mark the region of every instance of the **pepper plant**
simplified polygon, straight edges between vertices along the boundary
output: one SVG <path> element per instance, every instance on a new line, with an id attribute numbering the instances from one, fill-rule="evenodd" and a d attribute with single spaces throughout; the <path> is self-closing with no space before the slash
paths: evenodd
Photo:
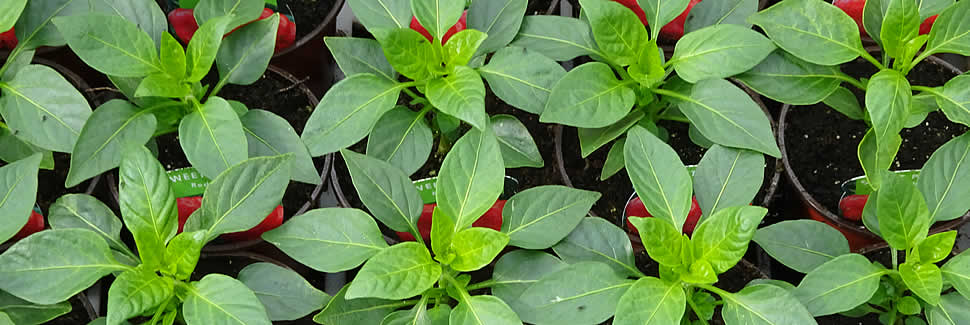
<path id="1" fill-rule="evenodd" d="M 467 30 L 448 32 L 463 16 L 466 1 L 422 0 L 349 0 L 354 13 L 376 40 L 350 37 L 329 37 L 324 40 L 346 78 L 334 85 L 323 98 L 308 122 L 302 137 L 314 157 L 335 152 L 367 138 L 367 154 L 389 162 L 411 175 L 425 164 L 430 154 L 437 134 L 439 152 L 446 153 L 462 132 L 462 121 L 480 132 L 491 127 L 500 138 L 507 167 L 540 167 L 544 164 L 532 137 L 520 121 L 508 115 L 489 117 L 485 105 L 486 88 L 483 78 L 498 97 L 516 108 L 535 114 L 541 113 L 549 94 L 547 89 L 566 72 L 558 63 L 530 50 L 507 46 L 518 32 L 527 8 L 527 1 L 517 0 L 473 1 L 467 11 Z M 408 26 L 422 27 L 428 34 L 428 38 Z M 407 95 L 406 105 L 397 105 L 402 92 Z M 419 25 L 410 24 L 413 15 Z"/>
<path id="2" fill-rule="evenodd" d="M 115 10 L 110 14 L 99 12 L 53 19 L 53 24 L 63 33 L 68 45 L 87 64 L 106 75 L 129 100 L 108 102 L 97 109 L 79 133 L 79 139 L 72 149 L 71 168 L 66 183 L 70 186 L 118 166 L 121 160 L 121 150 L 126 142 L 145 144 L 155 137 L 176 132 L 188 162 L 210 180 L 230 167 L 251 157 L 294 153 L 293 180 L 314 184 L 320 181 L 310 156 L 293 129 L 285 120 L 268 111 L 248 109 L 244 104 L 217 97 L 226 84 L 249 85 L 260 79 L 272 57 L 278 24 L 278 14 L 250 23 L 260 16 L 263 0 L 243 0 L 232 2 L 213 0 L 201 0 L 195 13 L 202 25 L 185 49 L 166 30 L 165 17 L 154 0 L 112 1 Z M 200 82 L 209 74 L 214 63 L 218 69 L 218 80 L 211 90 Z"/>
<path id="3" fill-rule="evenodd" d="M 798 286 L 790 289 L 814 316 L 820 316 L 838 313 L 852 317 L 877 314 L 881 323 L 887 325 L 916 324 L 963 324 L 970 321 L 967 311 L 970 304 L 970 253 L 965 252 L 950 259 L 957 234 L 956 230 L 929 235 L 930 226 L 942 214 L 964 215 L 968 209 L 964 194 L 970 187 L 963 176 L 968 170 L 959 166 L 966 160 L 965 153 L 970 152 L 970 134 L 964 134 L 941 146 L 931 157 L 921 171 L 917 184 L 913 183 L 911 176 L 884 171 L 880 174 L 882 186 L 870 195 L 863 212 L 863 220 L 868 229 L 888 242 L 891 265 L 872 262 L 862 255 L 850 253 L 847 240 L 835 229 L 820 222 L 809 220 L 787 221 L 758 230 L 753 239 L 778 261 L 795 270 L 807 274 Z M 899 253 L 905 254 L 900 264 Z"/>
<path id="4" fill-rule="evenodd" d="M 108 292 L 106 324 L 121 324 L 131 318 L 144 317 L 144 324 L 217 324 L 243 321 L 247 324 L 271 324 L 263 305 L 246 285 L 228 276 L 210 273 L 198 281 L 189 281 L 204 245 L 221 234 L 251 229 L 278 205 L 289 180 L 291 154 L 279 156 L 252 158 L 235 165 L 216 177 L 208 187 L 200 209 L 189 218 L 184 232 L 176 235 L 178 224 L 175 198 L 164 169 L 147 148 L 131 146 L 125 152 L 120 168 L 120 198 L 121 220 L 104 204 L 89 195 L 69 194 L 59 198 L 51 208 L 50 221 L 53 229 L 36 233 L 16 243 L 0 256 L 0 290 L 30 303 L 43 306 L 62 303 L 108 274 L 116 276 Z M 137 255 L 121 240 L 120 233 L 123 224 L 133 234 Z M 14 319 L 30 317 L 31 309 L 20 314 L 7 315 Z M 27 163 L 37 165 L 40 156 L 35 154 Z"/>
<path id="5" fill-rule="evenodd" d="M 930 112 L 940 110 L 953 122 L 970 126 L 970 94 L 967 90 L 970 83 L 970 77 L 964 75 L 953 78 L 940 87 L 913 86 L 906 78 L 916 65 L 935 54 L 946 53 L 970 55 L 970 25 L 965 23 L 970 10 L 970 2 L 945 0 L 917 2 L 898 0 L 866 0 L 862 19 L 863 27 L 880 47 L 881 61 L 863 47 L 857 26 L 851 17 L 832 4 L 818 0 L 796 0 L 781 2 L 747 19 L 761 28 L 782 49 L 772 53 L 764 62 L 737 78 L 754 90 L 777 101 L 794 105 L 809 105 L 821 102 L 853 119 L 866 121 L 870 128 L 858 145 L 859 159 L 871 187 L 877 190 L 881 187 L 882 173 L 891 167 L 902 141 L 900 131 L 906 127 L 912 127 L 922 122 Z M 858 79 L 842 72 L 839 66 L 862 57 L 879 70 L 873 75 Z M 939 15 L 927 35 L 919 35 L 920 21 L 935 15 Z M 852 91 L 842 86 L 843 82 L 865 92 L 863 109 Z M 956 219 L 964 213 L 933 214 L 935 221 Z"/>
<path id="6" fill-rule="evenodd" d="M 445 158 L 436 187 L 437 206 L 433 213 L 430 243 L 425 243 L 416 225 L 423 208 L 423 201 L 406 173 L 384 161 L 347 150 L 341 151 L 362 200 L 374 217 L 361 210 L 349 208 L 317 209 L 292 219 L 279 228 L 265 233 L 263 238 L 300 262 L 322 272 L 339 272 L 363 266 L 352 281 L 337 293 L 313 319 L 320 324 L 355 324 L 446 323 L 455 325 L 474 324 L 521 324 L 520 317 L 508 306 L 509 302 L 493 295 L 481 294 L 480 290 L 502 284 L 497 271 L 494 279 L 473 283 L 469 272 L 476 272 L 487 266 L 508 246 L 532 249 L 546 249 L 556 244 L 580 223 L 601 194 L 559 186 L 542 186 L 520 192 L 509 199 L 504 208 L 501 231 L 471 225 L 495 202 L 503 190 L 504 165 L 497 137 L 487 127 L 485 131 L 471 130 L 458 140 Z M 411 233 L 416 240 L 388 246 L 374 218 L 392 230 Z"/>
<path id="7" fill-rule="evenodd" d="M 580 65 L 569 72 L 552 88 L 540 121 L 577 127 L 583 157 L 619 138 L 611 148 L 601 178 L 606 179 L 623 168 L 623 136 L 632 126 L 640 124 L 665 139 L 667 131 L 656 123 L 665 120 L 690 123 L 690 136 L 693 141 L 706 147 L 714 143 L 729 147 L 750 149 L 779 157 L 780 152 L 774 140 L 769 120 L 757 104 L 741 89 L 725 79 L 748 70 L 758 64 L 776 48 L 772 42 L 749 27 L 743 20 L 757 10 L 757 1 L 747 0 L 731 1 L 737 6 L 726 6 L 716 1 L 700 2 L 687 25 L 687 33 L 676 44 L 672 57 L 668 61 L 657 44 L 660 28 L 648 30 L 633 11 L 616 2 L 605 0 L 582 0 L 583 19 L 540 16 L 527 17 L 519 34 L 512 45 L 531 49 L 560 61 L 569 60 L 581 56 L 590 56 L 594 61 Z M 638 2 L 646 12 L 646 19 L 650 26 L 663 26 L 682 13 L 690 0 L 642 0 Z"/>

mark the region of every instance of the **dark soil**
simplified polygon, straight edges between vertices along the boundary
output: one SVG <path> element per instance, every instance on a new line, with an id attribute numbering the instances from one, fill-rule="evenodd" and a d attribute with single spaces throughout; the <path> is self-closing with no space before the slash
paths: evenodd
<path id="1" fill-rule="evenodd" d="M 857 157 L 857 147 L 868 127 L 864 122 L 849 119 L 840 113 L 821 103 L 812 106 L 792 107 L 788 113 L 785 135 L 785 144 L 791 168 L 809 193 L 828 210 L 838 215 L 838 204 L 842 194 L 841 183 L 864 174 Z M 892 169 L 899 170 L 920 169 L 934 151 L 946 142 L 966 132 L 968 127 L 950 122 L 941 112 L 932 112 L 919 126 L 901 131 L 903 141 Z M 918 65 L 907 77 L 913 85 L 938 87 L 956 75 L 937 65 L 925 62 Z M 866 61 L 860 59 L 843 67 L 844 72 L 855 77 L 869 77 L 877 71 Z M 864 94 L 853 88 L 860 103 L 864 103 Z"/>
<path id="2" fill-rule="evenodd" d="M 71 312 L 68 313 L 46 323 L 44 324 L 53 325 L 71 325 L 86 324 L 93 320 L 88 312 L 82 299 L 86 299 L 86 297 L 80 295 L 71 298 L 69 301 L 72 308 Z"/>
<path id="3" fill-rule="evenodd" d="M 309 36 L 326 18 L 337 1 L 335 0 L 278 0 L 278 11 L 292 16 L 297 28 L 297 42 L 304 37 Z"/>
<path id="4" fill-rule="evenodd" d="M 550 10 L 550 9 L 554 2 L 556 2 L 555 6 L 558 7 L 556 8 L 552 8 L 554 12 L 560 5 L 557 3 L 564 0 L 529 0 L 527 7 L 526 15 L 538 15 L 551 14 L 546 11 Z"/>

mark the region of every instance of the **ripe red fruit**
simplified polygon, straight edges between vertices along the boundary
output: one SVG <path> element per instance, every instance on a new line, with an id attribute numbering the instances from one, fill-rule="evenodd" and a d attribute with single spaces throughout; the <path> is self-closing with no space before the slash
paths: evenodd
<path id="1" fill-rule="evenodd" d="M 478 220 L 473 223 L 472 227 L 484 227 L 499 231 L 501 230 L 502 222 L 502 212 L 507 200 L 498 200 L 495 204 L 481 216 Z M 437 204 L 425 204 L 421 215 L 417 224 L 419 232 L 425 241 L 430 241 L 430 237 L 432 222 L 433 211 Z M 410 232 L 396 232 L 402 241 L 415 241 L 415 237 Z"/>
<path id="2" fill-rule="evenodd" d="M 275 51 L 277 53 L 293 45 L 295 41 L 296 37 L 296 25 L 286 16 L 281 14 L 279 24 L 277 35 Z"/>
<path id="3" fill-rule="evenodd" d="M 168 18 L 170 23 L 175 30 L 177 37 L 185 43 L 189 42 L 199 27 L 193 15 L 192 9 L 178 8 L 169 13 Z M 296 37 L 296 25 L 286 16 L 281 14 L 277 34 L 275 49 L 277 53 L 293 45 Z M 253 21 L 264 19 L 273 15 L 275 12 L 268 8 L 264 8 L 259 18 Z M 237 30 L 249 24 L 249 22 L 232 30 L 225 35 L 229 35 Z"/>
<path id="4" fill-rule="evenodd" d="M 192 197 L 185 197 L 176 199 L 178 214 L 178 233 L 183 232 L 184 225 L 191 214 L 201 206 L 202 196 L 194 196 Z"/>
<path id="5" fill-rule="evenodd" d="M 10 49 L 11 50 L 15 48 L 18 44 L 18 40 L 15 34 L 14 28 L 9 29 L 11 30 L 1 33 L 0 34 L 0 48 Z"/>
<path id="6" fill-rule="evenodd" d="M 653 217 L 646 209 L 639 197 L 636 197 L 627 203 L 626 210 L 627 227 L 629 231 L 635 234 L 639 233 L 630 221 L 630 217 Z M 692 198 L 692 204 L 682 230 L 685 233 L 692 234 L 702 214 L 702 212 L 696 198 Z"/>
<path id="7" fill-rule="evenodd" d="M 33 234 L 44 230 L 45 225 L 45 221 L 43 216 L 39 214 L 35 211 L 31 211 L 31 214 L 27 222 L 18 233 L 14 235 L 13 240 L 19 240 L 25 238 Z"/>
<path id="8" fill-rule="evenodd" d="M 685 10 L 671 22 L 661 28 L 660 32 L 660 36 L 665 39 L 678 40 L 684 35 L 686 18 L 694 6 L 702 0 L 691 0 Z"/>
<path id="9" fill-rule="evenodd" d="M 834 0 L 832 4 L 841 9 L 853 19 L 857 23 L 861 36 L 868 36 L 865 30 L 863 23 L 863 13 L 865 5 L 865 0 Z"/>
<path id="10" fill-rule="evenodd" d="M 179 8 L 172 11 L 168 15 L 169 24 L 172 25 L 177 37 L 185 43 L 189 42 L 199 27 L 193 15 L 193 10 L 191 9 Z"/>
<path id="11" fill-rule="evenodd" d="M 442 39 L 442 44 L 446 43 L 454 34 L 465 29 L 467 25 L 467 10 L 462 15 L 458 22 L 454 25 L 448 30 L 446 32 Z M 413 17 L 410 24 L 410 28 L 420 33 L 426 37 L 429 41 L 433 41 L 431 34 L 420 24 L 416 17 Z"/>
<path id="12" fill-rule="evenodd" d="M 862 219 L 863 211 L 869 196 L 867 195 L 850 195 L 841 199 L 839 206 L 842 217 L 854 221 L 859 221 Z"/>
<path id="13" fill-rule="evenodd" d="M 622 4 L 636 13 L 638 17 L 645 26 L 649 25 L 646 19 L 645 13 L 639 5 L 637 0 L 612 0 L 615 2 Z M 688 5 L 691 6 L 693 5 Z"/>
<path id="14" fill-rule="evenodd" d="M 224 234 L 223 238 L 233 241 L 241 241 L 257 239 L 266 231 L 274 229 L 282 224 L 283 216 L 283 208 L 281 204 L 275 209 L 258 225 L 246 231 L 233 233 Z M 184 225 L 191 214 L 201 207 L 202 197 L 198 196 L 191 197 L 177 198 L 178 220 L 178 233 L 183 233 Z"/>
<path id="15" fill-rule="evenodd" d="M 929 17 L 921 23 L 919 33 L 920 35 L 929 34 L 935 21 L 938 17 L 938 15 L 934 15 L 934 16 Z"/>

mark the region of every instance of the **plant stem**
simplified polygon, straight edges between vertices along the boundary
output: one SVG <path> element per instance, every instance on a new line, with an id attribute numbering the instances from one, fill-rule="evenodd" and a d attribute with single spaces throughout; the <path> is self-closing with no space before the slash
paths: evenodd
<path id="1" fill-rule="evenodd" d="M 449 284 L 453 285 L 460 295 L 462 302 L 466 302 L 470 300 L 470 296 L 465 288 L 447 272 L 442 272 L 442 278 L 446 280 Z"/>
<path id="2" fill-rule="evenodd" d="M 686 123 L 690 123 L 689 119 L 685 118 L 687 117 L 673 116 L 665 115 L 661 115 L 660 114 L 659 119 Z"/>
<path id="3" fill-rule="evenodd" d="M 891 250 L 892 254 L 892 257 L 891 255 L 893 269 L 894 271 L 898 270 L 898 251 L 895 250 Z"/>
<path id="4" fill-rule="evenodd" d="M 490 279 L 485 281 L 470 285 L 466 288 L 468 291 L 472 291 L 481 289 L 485 288 L 489 288 L 498 284 L 499 284 L 499 281 L 492 279 Z"/>
<path id="5" fill-rule="evenodd" d="M 709 324 L 707 320 L 699 313 L 699 309 L 695 302 L 692 299 L 694 291 L 694 288 L 689 288 L 687 294 L 687 300 L 688 304 L 693 312 L 701 322 L 702 324 L 707 325 Z"/>
<path id="6" fill-rule="evenodd" d="M 870 54 L 867 51 L 863 50 L 860 52 L 860 56 L 868 61 L 874 65 L 881 70 L 885 69 L 885 66 L 877 60 Z"/>
<path id="7" fill-rule="evenodd" d="M 174 296 L 168 299 L 162 304 L 158 306 L 155 313 L 149 323 L 150 324 L 157 324 L 164 312 L 167 308 Z"/>
<path id="8" fill-rule="evenodd" d="M 913 89 L 911 90 L 923 92 L 940 97 L 944 97 L 941 92 L 931 87 L 913 85 L 911 88 Z"/>
<path id="9" fill-rule="evenodd" d="M 852 85 L 861 90 L 866 91 L 867 89 L 866 85 L 862 84 L 862 82 L 857 79 L 839 72 L 837 79 L 844 81 Z"/>

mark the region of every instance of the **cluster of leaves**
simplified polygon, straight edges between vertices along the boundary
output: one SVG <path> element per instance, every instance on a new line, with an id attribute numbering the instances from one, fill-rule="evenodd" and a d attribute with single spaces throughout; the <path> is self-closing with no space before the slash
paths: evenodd
<path id="1" fill-rule="evenodd" d="M 548 89 L 565 74 L 565 70 L 554 61 L 534 51 L 508 45 L 518 33 L 526 11 L 527 1 L 516 0 L 473 1 L 467 11 L 468 29 L 458 32 L 443 44 L 442 36 L 460 19 L 466 1 L 408 0 L 383 1 L 349 0 L 354 13 L 376 40 L 350 37 L 328 37 L 325 41 L 346 78 L 332 87 L 323 98 L 308 122 L 302 137 L 313 156 L 328 154 L 350 146 L 367 137 L 367 154 L 389 162 L 410 175 L 422 167 L 432 151 L 435 133 L 439 134 L 439 151 L 446 152 L 460 135 L 462 122 L 481 132 L 490 129 L 499 136 L 506 167 L 542 167 L 544 163 L 532 137 L 520 121 L 509 115 L 489 117 L 485 107 L 485 79 L 497 96 L 514 107 L 535 114 L 541 113 L 549 96 Z M 432 42 L 408 26 L 412 15 L 430 32 Z M 402 91 L 410 97 L 410 106 L 397 106 Z M 399 74 L 409 81 L 400 82 Z"/>
<path id="2" fill-rule="evenodd" d="M 277 206 L 289 182 L 292 154 L 248 159 L 219 174 L 208 187 L 200 209 L 188 219 L 183 233 L 177 233 L 178 221 L 175 197 L 164 169 L 147 148 L 131 146 L 124 153 L 120 169 L 120 220 L 107 205 L 88 195 L 69 194 L 59 198 L 51 208 L 49 219 L 53 229 L 36 233 L 16 243 L 0 256 L 0 296 L 4 304 L 17 304 L 9 309 L 0 304 L 0 315 L 4 314 L 18 324 L 39 324 L 71 309 L 67 300 L 108 274 L 117 276 L 108 291 L 106 324 L 121 324 L 133 317 L 151 318 L 144 324 L 173 324 L 177 319 L 184 324 L 210 324 L 244 320 L 248 324 L 271 324 L 261 302 L 246 284 L 225 275 L 210 274 L 198 281 L 189 281 L 205 244 L 220 235 L 252 228 Z M 3 180 L 28 174 L 40 163 L 40 153 L 0 169 Z M 120 235 L 123 225 L 133 234 L 137 255 L 122 240 Z M 247 284 L 255 286 L 269 279 L 259 279 Z"/>
<path id="3" fill-rule="evenodd" d="M 666 120 L 690 123 L 690 137 L 697 144 L 708 148 L 714 143 L 729 147 L 750 149 L 779 157 L 780 152 L 774 140 L 768 117 L 747 93 L 725 79 L 751 69 L 777 48 L 763 35 L 751 30 L 745 19 L 757 11 L 757 1 L 747 0 L 700 2 L 692 12 L 687 24 L 687 34 L 679 40 L 669 62 L 657 44 L 659 27 L 648 31 L 632 11 L 615 2 L 606 0 L 582 0 L 583 15 L 580 19 L 564 17 L 532 16 L 526 18 L 521 31 L 512 45 L 524 47 L 563 62 L 586 54 L 596 61 L 577 66 L 555 84 L 540 120 L 578 127 L 583 157 L 619 138 L 609 152 L 601 177 L 605 180 L 623 168 L 623 136 L 633 125 L 641 125 L 663 138 L 667 138 L 667 131 L 656 123 Z M 639 5 L 646 10 L 649 26 L 662 26 L 671 21 L 685 9 L 689 1 L 640 0 Z"/>

